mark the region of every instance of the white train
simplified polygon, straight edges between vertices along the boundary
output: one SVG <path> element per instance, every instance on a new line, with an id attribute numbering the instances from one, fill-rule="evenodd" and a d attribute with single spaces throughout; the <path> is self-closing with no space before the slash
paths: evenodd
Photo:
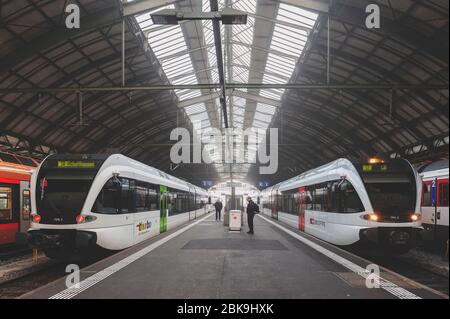
<path id="1" fill-rule="evenodd" d="M 355 164 L 346 159 L 339 159 L 330 163 L 309 171 L 273 186 L 262 191 L 262 199 L 263 213 L 319 238 L 336 245 L 346 246 L 356 244 L 374 244 L 395 252 L 405 252 L 414 244 L 418 231 L 422 229 L 421 224 L 420 203 L 421 185 L 419 176 L 415 169 L 406 160 L 397 160 L 390 162 L 374 161 L 370 163 Z"/>
<path id="2" fill-rule="evenodd" d="M 425 230 L 422 237 L 426 240 L 430 240 L 445 243 L 449 237 L 449 164 L 448 160 L 442 160 L 424 166 L 419 169 L 420 174 L 422 177 L 422 224 Z"/>
<path id="3" fill-rule="evenodd" d="M 32 221 L 27 236 L 31 245 L 42 249 L 50 257 L 59 257 L 100 248 L 108 250 L 120 250 L 134 245 L 140 242 L 205 214 L 211 209 L 208 203 L 208 193 L 204 190 L 161 171 L 119 154 L 109 155 L 57 155 L 48 156 L 40 165 L 32 176 L 31 183 Z"/>

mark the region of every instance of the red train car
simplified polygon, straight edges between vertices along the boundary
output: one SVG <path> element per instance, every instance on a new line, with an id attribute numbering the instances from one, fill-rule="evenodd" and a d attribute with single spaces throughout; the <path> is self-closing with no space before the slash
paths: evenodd
<path id="1" fill-rule="evenodd" d="M 32 171 L 40 164 L 35 160 L 31 158 L 4 152 L 0 152 L 0 248 L 12 244 L 16 243 L 16 234 L 20 232 L 25 232 L 29 227 L 30 211 L 31 213 L 29 183 Z"/>

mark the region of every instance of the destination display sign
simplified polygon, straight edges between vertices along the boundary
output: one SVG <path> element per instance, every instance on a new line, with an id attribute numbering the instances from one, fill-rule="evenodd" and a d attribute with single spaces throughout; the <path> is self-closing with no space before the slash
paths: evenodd
<path id="1" fill-rule="evenodd" d="M 95 168 L 95 162 L 91 161 L 57 161 L 57 167 L 60 168 Z"/>

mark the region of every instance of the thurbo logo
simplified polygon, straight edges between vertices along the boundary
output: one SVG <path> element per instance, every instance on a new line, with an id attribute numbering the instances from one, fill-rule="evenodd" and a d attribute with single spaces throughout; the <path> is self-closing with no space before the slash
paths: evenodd
<path id="1" fill-rule="evenodd" d="M 150 230 L 148 229 L 150 229 L 152 225 L 151 221 L 146 221 L 148 222 L 140 222 L 140 223 L 136 225 L 138 231 Z"/>
<path id="2" fill-rule="evenodd" d="M 237 128 L 229 128 L 222 131 L 216 128 L 210 128 L 203 130 L 199 121 L 194 121 L 192 134 L 185 128 L 176 128 L 171 131 L 170 136 L 171 141 L 177 141 L 172 147 L 170 151 L 170 158 L 173 164 L 183 163 L 232 164 L 249 164 L 260 163 L 259 174 L 275 174 L 278 168 L 278 128 L 269 128 L 269 138 L 267 141 L 267 135 L 265 130 L 253 127 L 244 130 Z M 192 147 L 192 162 L 191 159 L 191 145 Z M 269 154 L 267 151 L 267 146 L 269 146 Z"/>

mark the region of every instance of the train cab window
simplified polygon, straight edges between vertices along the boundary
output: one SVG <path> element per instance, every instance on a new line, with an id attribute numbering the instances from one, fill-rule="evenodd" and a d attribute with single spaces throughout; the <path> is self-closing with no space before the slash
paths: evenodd
<path id="1" fill-rule="evenodd" d="M 119 180 L 115 180 L 112 178 L 106 182 L 99 194 L 94 205 L 93 212 L 97 213 L 108 214 L 116 214 L 120 213 L 120 190 L 121 186 L 120 185 Z"/>
<path id="2" fill-rule="evenodd" d="M 423 201 L 422 205 L 426 207 L 428 207 L 433 206 L 432 201 L 432 185 L 429 183 L 425 184 L 423 184 Z"/>
<path id="3" fill-rule="evenodd" d="M 449 205 L 449 183 L 447 182 L 448 183 L 443 183 L 439 184 L 439 206 L 442 207 L 448 207 Z"/>
<path id="4" fill-rule="evenodd" d="M 340 188 L 340 211 L 343 213 L 356 213 L 364 211 L 364 207 L 358 194 L 353 186 L 349 181 L 346 180 L 341 183 Z"/>
<path id="5" fill-rule="evenodd" d="M 10 187 L 0 187 L 0 224 L 3 223 L 7 223 L 12 222 L 13 217 L 12 202 L 12 188 Z"/>

